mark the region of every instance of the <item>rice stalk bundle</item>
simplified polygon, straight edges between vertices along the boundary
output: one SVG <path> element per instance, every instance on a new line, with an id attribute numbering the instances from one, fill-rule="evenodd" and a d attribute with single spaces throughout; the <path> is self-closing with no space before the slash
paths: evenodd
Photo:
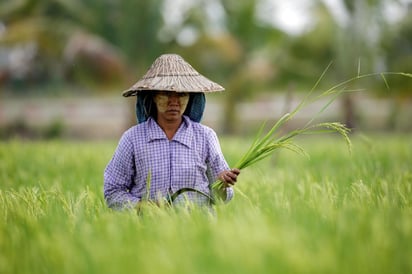
<path id="1" fill-rule="evenodd" d="M 264 134 L 263 131 L 265 124 L 264 122 L 254 140 L 246 152 L 233 167 L 241 170 L 254 164 L 268 157 L 278 150 L 283 148 L 302 154 L 306 155 L 305 150 L 294 142 L 294 138 L 300 135 L 309 134 L 314 134 L 337 133 L 341 135 L 345 141 L 350 153 L 352 145 L 349 137 L 350 129 L 340 122 L 332 122 L 314 123 L 315 119 L 327 109 L 342 93 L 356 91 L 346 89 L 346 85 L 354 81 L 367 77 L 380 76 L 383 80 L 387 88 L 390 88 L 384 75 L 398 75 L 412 78 L 412 74 L 399 72 L 374 73 L 359 75 L 360 67 L 358 70 L 358 75 L 333 86 L 317 96 L 311 97 L 322 79 L 331 65 L 330 63 L 320 77 L 313 87 L 303 100 L 299 103 L 293 111 L 282 116 L 268 132 Z M 289 121 L 302 109 L 302 108 L 322 98 L 329 98 L 326 104 L 303 126 L 288 132 L 280 137 L 277 131 Z M 219 189 L 223 188 L 224 183 L 219 179 L 212 184 L 212 189 L 214 193 Z M 246 196 L 242 192 L 238 190 L 241 195 Z M 219 195 L 215 195 L 217 198 Z"/>

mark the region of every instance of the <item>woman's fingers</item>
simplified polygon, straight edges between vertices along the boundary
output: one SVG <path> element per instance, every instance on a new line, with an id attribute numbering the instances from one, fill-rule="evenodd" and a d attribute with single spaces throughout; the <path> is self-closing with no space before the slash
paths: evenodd
<path id="1" fill-rule="evenodd" d="M 222 172 L 222 173 L 220 177 L 223 182 L 227 184 L 227 186 L 229 186 L 234 185 L 237 181 L 237 177 L 240 173 L 240 170 L 238 169 L 232 169 Z"/>
<path id="2" fill-rule="evenodd" d="M 237 175 L 241 174 L 240 173 L 240 170 L 236 168 L 232 168 L 234 169 L 231 169 L 231 172 Z"/>

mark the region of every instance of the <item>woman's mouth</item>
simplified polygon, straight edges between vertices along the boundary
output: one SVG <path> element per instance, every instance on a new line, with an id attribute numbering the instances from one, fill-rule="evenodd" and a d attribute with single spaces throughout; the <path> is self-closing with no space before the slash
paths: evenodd
<path id="1" fill-rule="evenodd" d="M 172 113 L 180 113 L 180 110 L 176 109 L 170 109 L 165 112 Z"/>

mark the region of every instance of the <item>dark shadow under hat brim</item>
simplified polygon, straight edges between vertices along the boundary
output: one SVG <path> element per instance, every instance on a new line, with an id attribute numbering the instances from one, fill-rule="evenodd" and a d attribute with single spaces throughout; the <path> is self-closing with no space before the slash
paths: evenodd
<path id="1" fill-rule="evenodd" d="M 205 109 L 206 99 L 204 93 L 192 93 L 184 114 L 189 117 L 192 121 L 199 122 L 201 121 Z M 152 107 L 153 101 L 152 96 L 146 92 L 142 92 L 137 95 L 136 108 L 136 116 L 138 123 L 142 123 L 146 121 L 150 116 L 153 116 L 152 110 L 153 106 Z"/>

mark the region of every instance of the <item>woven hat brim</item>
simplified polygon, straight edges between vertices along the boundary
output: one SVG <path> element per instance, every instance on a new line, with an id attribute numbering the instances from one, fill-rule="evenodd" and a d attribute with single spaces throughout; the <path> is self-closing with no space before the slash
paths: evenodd
<path id="1" fill-rule="evenodd" d="M 181 57 L 175 54 L 166 54 L 157 58 L 145 75 L 129 89 L 122 92 L 122 95 L 126 97 L 131 96 L 135 96 L 140 91 L 164 91 L 187 92 L 215 92 L 225 90 L 222 86 L 210 80 L 199 73 L 188 63 Z"/>
<path id="2" fill-rule="evenodd" d="M 140 91 L 164 91 L 187 92 L 216 92 L 225 90 L 223 87 L 216 83 L 211 81 L 205 77 L 199 74 L 195 76 L 191 75 L 163 76 L 158 76 L 148 79 L 143 79 L 139 81 L 129 89 L 123 92 L 122 95 L 126 97 L 138 95 L 136 94 Z"/>

